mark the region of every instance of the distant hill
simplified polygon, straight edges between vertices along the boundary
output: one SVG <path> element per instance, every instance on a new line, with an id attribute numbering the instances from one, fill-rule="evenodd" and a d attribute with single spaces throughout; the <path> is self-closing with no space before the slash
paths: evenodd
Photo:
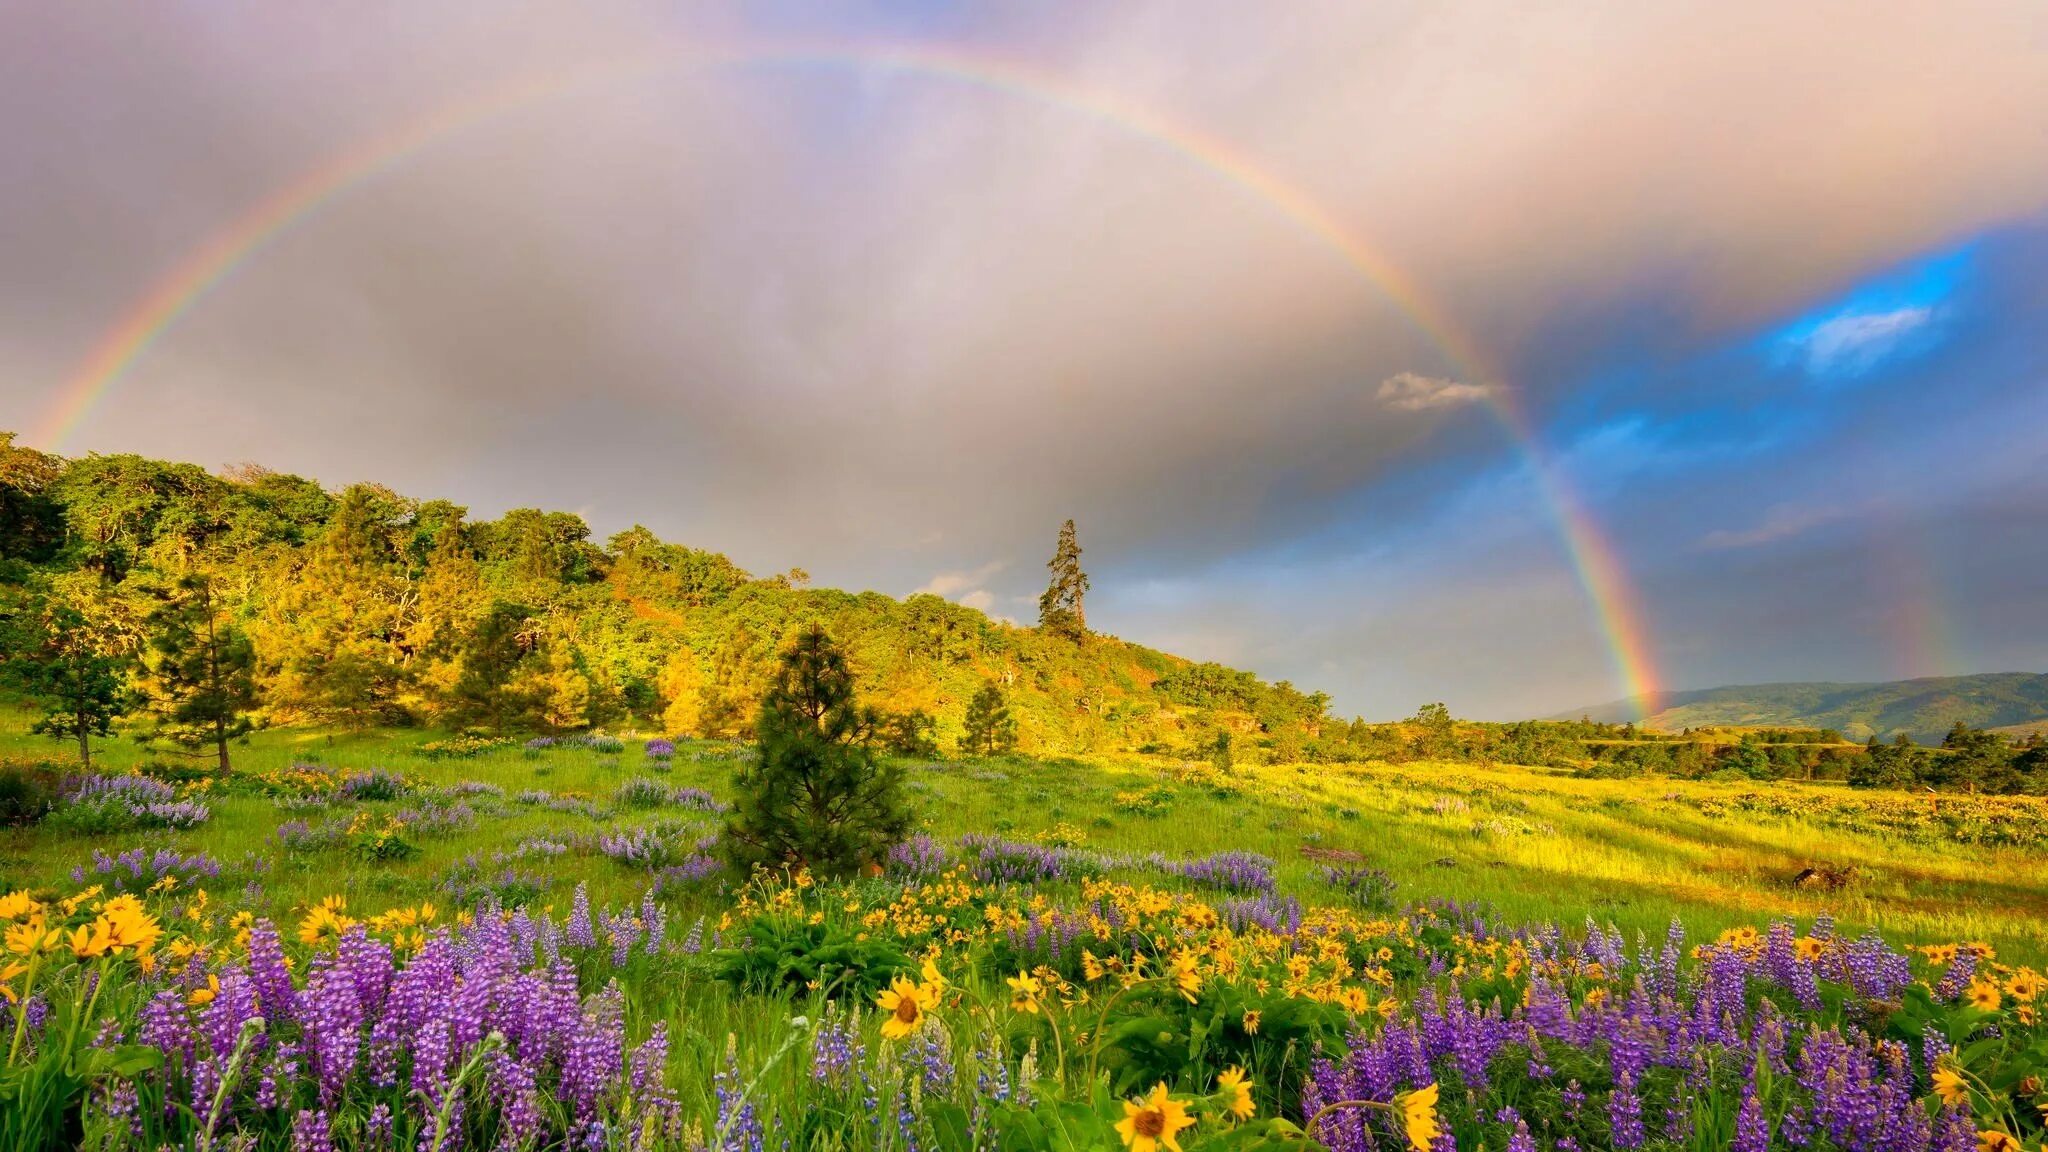
<path id="1" fill-rule="evenodd" d="M 2048 674 L 2011 672 L 1872 683 L 1786 683 L 1728 686 L 1663 694 L 1644 720 L 1647 727 L 1668 731 L 1711 726 L 1767 726 L 1832 728 L 1859 742 L 1873 735 L 1887 740 L 1902 732 L 1922 742 L 1937 740 L 1958 720 L 1976 727 L 2011 729 L 2020 734 L 2048 724 Z M 1626 721 L 1638 715 L 1635 700 L 1625 700 L 1563 714 L 1558 719 L 1576 719 L 1582 715 L 1608 722 Z"/>

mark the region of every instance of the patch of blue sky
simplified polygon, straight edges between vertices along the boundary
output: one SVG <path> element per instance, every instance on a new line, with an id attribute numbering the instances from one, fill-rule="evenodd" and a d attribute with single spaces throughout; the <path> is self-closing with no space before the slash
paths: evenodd
<path id="1" fill-rule="evenodd" d="M 1974 240 L 1865 279 L 1845 293 L 1767 333 L 1762 341 L 1768 357 L 1775 366 L 1797 368 L 1818 382 L 1836 383 L 1858 380 L 1884 367 L 1931 352 L 1947 340 L 1958 298 L 1970 276 L 1977 248 Z"/>

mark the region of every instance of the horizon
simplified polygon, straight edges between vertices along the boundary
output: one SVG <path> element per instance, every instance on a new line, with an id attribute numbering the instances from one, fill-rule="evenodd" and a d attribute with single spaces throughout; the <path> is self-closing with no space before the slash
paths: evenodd
<path id="1" fill-rule="evenodd" d="M 1511 53 L 1495 20 L 1454 10 L 1334 13 L 1314 28 L 1138 8 L 1083 12 L 905 9 L 536 10 L 517 19 L 416 7 L 383 21 L 325 21 L 295 5 L 217 23 L 165 13 L 30 12 L 0 58 L 14 179 L 1 182 L 0 422 L 37 448 L 268 465 L 338 485 L 363 479 L 495 515 L 515 506 L 575 510 L 601 538 L 635 523 L 766 573 L 802 565 L 824 586 L 938 594 L 1009 619 L 1028 619 L 1053 528 L 1074 515 L 1097 582 L 1090 619 L 1132 642 L 1330 691 L 1341 714 L 1399 716 L 1432 699 L 1473 717 L 1545 716 L 1642 697 L 1771 682 L 1875 683 L 2047 665 L 2048 448 L 2033 431 L 2048 417 L 2048 80 L 2027 46 L 2048 39 L 2040 11 L 1991 3 L 2017 29 L 1917 12 L 1859 13 L 1853 40 L 1820 8 L 1718 38 L 1671 14 L 1639 13 L 1589 50 L 1574 11 L 1519 14 Z"/>

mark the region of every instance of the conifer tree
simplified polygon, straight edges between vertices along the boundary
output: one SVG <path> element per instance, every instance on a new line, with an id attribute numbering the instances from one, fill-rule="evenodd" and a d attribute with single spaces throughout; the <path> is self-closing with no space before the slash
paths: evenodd
<path id="1" fill-rule="evenodd" d="M 744 872 L 760 866 L 800 865 L 826 876 L 844 876 L 879 862 L 908 832 L 912 821 L 903 795 L 900 769 L 877 758 L 871 745 L 875 716 L 857 703 L 846 658 L 819 625 L 808 626 L 784 655 L 757 719 L 758 761 L 739 768 L 736 801 L 719 842 L 729 864 Z"/>
<path id="2" fill-rule="evenodd" d="M 965 732 L 961 749 L 969 755 L 991 755 L 1014 751 L 1017 738 L 1016 725 L 1000 686 L 986 681 L 969 702 L 964 722 Z"/>
<path id="3" fill-rule="evenodd" d="M 229 619 L 211 579 L 195 573 L 178 581 L 162 606 L 150 616 L 157 725 L 154 736 L 191 749 L 214 745 L 222 774 L 230 771 L 229 742 L 249 732 L 253 726 L 249 713 L 257 703 L 255 650 L 249 640 Z"/>
<path id="4" fill-rule="evenodd" d="M 1081 548 L 1077 544 L 1075 522 L 1069 518 L 1060 531 L 1054 557 L 1047 564 L 1051 577 L 1048 588 L 1040 599 L 1040 626 L 1045 632 L 1078 642 L 1086 633 L 1084 599 L 1090 581 L 1080 565 Z"/>
<path id="5" fill-rule="evenodd" d="M 126 684 L 123 659 L 98 649 L 82 614 L 68 606 L 53 606 L 44 618 L 27 622 L 6 663 L 0 666 L 6 682 L 43 709 L 30 731 L 76 742 L 82 767 L 91 767 L 90 736 L 111 734 L 113 721 L 133 708 L 133 696 Z"/>

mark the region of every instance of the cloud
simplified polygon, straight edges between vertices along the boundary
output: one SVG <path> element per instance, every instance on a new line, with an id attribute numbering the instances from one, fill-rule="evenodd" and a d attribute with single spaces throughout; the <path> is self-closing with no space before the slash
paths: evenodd
<path id="1" fill-rule="evenodd" d="M 1842 520 L 1848 513 L 1839 507 L 1802 507 L 1794 505 L 1778 505 L 1768 510 L 1761 521 L 1748 529 L 1717 529 L 1700 538 L 1699 547 L 1709 550 L 1722 550 L 1751 548 L 1801 536 L 1815 529 Z"/>
<path id="2" fill-rule="evenodd" d="M 1377 389 L 1376 399 L 1398 411 L 1418 411 L 1461 407 L 1478 402 L 1488 397 L 1492 390 L 1489 386 L 1472 384 L 1410 372 L 1402 372 L 1383 381 Z"/>
<path id="3" fill-rule="evenodd" d="M 1788 349 L 1798 356 L 1811 374 L 1821 377 L 1852 378 L 1865 375 L 1885 361 L 1919 343 L 1939 314 L 1932 306 L 1918 306 L 1873 313 L 1854 313 L 1831 318 L 1800 334 L 1786 337 Z"/>
<path id="4" fill-rule="evenodd" d="M 933 594 L 985 612 L 992 612 L 999 595 L 987 587 L 988 581 L 1007 566 L 1006 561 L 992 561 L 973 569 L 940 571 L 915 590 L 915 594 Z"/>

